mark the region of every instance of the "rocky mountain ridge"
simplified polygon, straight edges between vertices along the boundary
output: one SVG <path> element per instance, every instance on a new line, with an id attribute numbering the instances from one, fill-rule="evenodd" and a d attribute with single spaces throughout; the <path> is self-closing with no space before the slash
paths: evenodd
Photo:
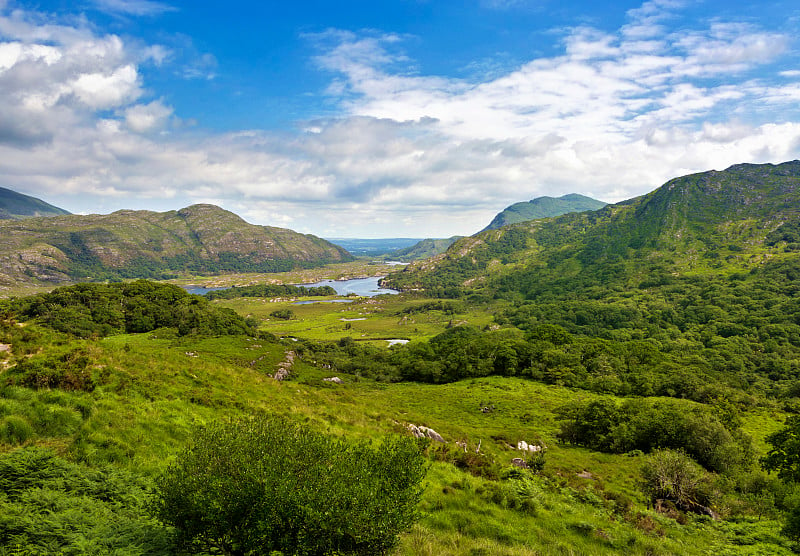
<path id="1" fill-rule="evenodd" d="M 271 272 L 351 260 L 352 256 L 347 251 L 313 235 L 301 234 L 288 229 L 249 224 L 235 214 L 213 205 L 198 204 L 175 211 L 162 212 L 123 210 L 105 215 L 75 215 L 0 221 L 0 284 L 9 285 L 24 283 L 56 283 L 131 278 L 166 278 L 182 272 L 203 273 L 234 272 Z"/>

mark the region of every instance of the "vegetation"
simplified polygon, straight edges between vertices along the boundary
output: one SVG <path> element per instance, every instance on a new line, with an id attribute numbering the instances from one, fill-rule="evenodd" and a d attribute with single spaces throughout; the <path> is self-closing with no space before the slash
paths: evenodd
<path id="1" fill-rule="evenodd" d="M 0 515 L 1 552 L 18 553 L 25 544 L 34 553 L 150 553 L 188 551 L 389 552 L 396 554 L 792 554 L 800 540 L 800 488 L 797 477 L 797 415 L 800 411 L 800 260 L 795 246 L 798 162 L 775 166 L 743 166 L 678 179 L 646 197 L 596 211 L 492 230 L 456 242 L 448 253 L 388 278 L 415 292 L 332 304 L 298 305 L 257 296 L 210 300 L 151 282 L 81 285 L 2 303 L 0 313 Z M 387 454 L 402 454 L 414 470 L 422 463 L 410 431 L 428 435 L 423 452 L 428 472 L 423 493 L 412 487 L 403 517 L 418 511 L 419 520 L 389 517 L 375 482 L 346 480 L 351 474 L 388 473 Z M 303 452 L 322 455 L 298 469 L 300 442 L 304 438 Z M 264 495 L 266 484 L 289 491 L 277 498 Z M 239 497 L 219 498 L 215 488 L 241 492 Z M 3 474 L 4 462 L 23 470 Z M 388 348 L 385 339 L 411 340 Z M 95 487 L 107 482 L 107 499 Z M 321 533 L 310 538 L 305 522 Z M 110 504 L 120 519 L 105 516 Z"/>
<path id="2" fill-rule="evenodd" d="M 134 282 L 115 284 L 82 284 L 58 288 L 50 292 L 13 301 L 9 306 L 20 318 L 33 319 L 53 329 L 82 337 L 103 336 L 125 332 L 148 332 L 161 328 L 174 328 L 179 335 L 193 334 L 216 335 L 244 334 L 251 333 L 250 326 L 244 319 L 231 310 L 212 306 L 202 297 L 190 295 L 177 286 L 140 280 Z"/>
<path id="3" fill-rule="evenodd" d="M 483 230 L 496 229 L 511 224 L 537 219 L 554 217 L 573 212 L 578 212 L 598 210 L 604 207 L 606 203 L 578 194 L 568 194 L 558 198 L 543 196 L 527 202 L 520 202 L 511 205 L 496 215 L 490 224 Z"/>
<path id="4" fill-rule="evenodd" d="M 0 250 L 0 284 L 41 283 L 57 284 L 66 282 L 116 280 L 139 278 L 171 279 L 185 273 L 258 272 L 277 272 L 352 260 L 352 256 L 343 249 L 315 236 L 300 234 L 287 229 L 250 225 L 234 214 L 212 205 L 196 205 L 179 210 L 160 213 L 145 211 L 119 211 L 109 215 L 77 215 L 59 216 L 45 219 L 7 220 L 0 221 L 0 234 L 7 239 Z"/>
<path id="5" fill-rule="evenodd" d="M 5 554 L 75 554 L 98 555 L 113 553 L 120 554 L 174 554 L 176 547 L 172 533 L 150 516 L 147 507 L 149 482 L 133 474 L 114 468 L 94 468 L 68 461 L 43 448 L 27 447 L 0 455 L 0 551 Z"/>
<path id="6" fill-rule="evenodd" d="M 428 258 L 443 253 L 454 243 L 464 236 L 451 236 L 453 237 L 442 239 L 436 239 L 428 238 L 420 241 L 411 246 L 396 250 L 388 253 L 387 257 L 393 259 L 403 261 L 410 261 Z"/>
<path id="7" fill-rule="evenodd" d="M 192 447 L 181 455 L 157 482 L 156 514 L 165 522 L 175 526 L 180 543 L 190 550 L 219 550 L 225 554 L 266 554 L 277 551 L 287 554 L 384 554 L 398 543 L 397 535 L 411 526 L 417 518 L 416 505 L 421 494 L 420 483 L 424 476 L 424 460 L 416 444 L 408 437 L 387 440 L 374 447 L 362 442 L 352 442 L 316 432 L 297 423 L 263 416 L 202 430 L 195 436 Z"/>
<path id="8" fill-rule="evenodd" d="M 210 291 L 204 295 L 208 300 L 223 299 L 232 299 L 240 297 L 262 297 L 271 298 L 285 296 L 293 297 L 310 296 L 329 296 L 336 295 L 335 289 L 330 286 L 311 287 L 271 284 L 259 284 L 248 286 L 236 286 L 226 289 Z"/>
<path id="9" fill-rule="evenodd" d="M 43 217 L 70 214 L 66 210 L 56 207 L 36 198 L 28 196 L 6 188 L 0 187 L 0 219 L 16 219 L 36 217 Z"/>

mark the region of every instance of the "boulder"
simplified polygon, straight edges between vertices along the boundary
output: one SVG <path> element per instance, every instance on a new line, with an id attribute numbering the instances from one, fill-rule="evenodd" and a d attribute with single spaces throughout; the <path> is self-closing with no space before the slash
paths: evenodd
<path id="1" fill-rule="evenodd" d="M 445 442 L 443 438 L 439 433 L 432 429 L 428 427 L 422 426 L 418 426 L 413 424 L 409 424 L 408 428 L 413 435 L 418 438 L 428 438 L 435 441 L 444 443 Z"/>

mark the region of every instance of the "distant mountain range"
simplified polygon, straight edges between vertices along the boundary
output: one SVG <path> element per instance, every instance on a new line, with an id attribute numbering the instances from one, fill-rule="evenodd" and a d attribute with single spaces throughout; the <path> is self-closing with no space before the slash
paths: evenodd
<path id="1" fill-rule="evenodd" d="M 580 288 L 619 287 L 620 291 L 650 283 L 669 283 L 678 276 L 732 274 L 757 270 L 767 261 L 800 263 L 800 160 L 776 165 L 739 164 L 722 171 L 709 171 L 673 179 L 649 194 L 589 212 L 572 213 L 552 218 L 528 221 L 482 232 L 454 243 L 444 254 L 414 263 L 387 278 L 386 285 L 396 289 L 446 293 L 466 289 L 485 289 L 493 296 L 499 291 L 534 299 L 539 291 L 562 283 L 565 294 L 575 295 Z"/>
<path id="2" fill-rule="evenodd" d="M 530 201 L 516 203 L 511 205 L 496 215 L 490 224 L 481 231 L 500 228 L 507 225 L 542 218 L 554 217 L 569 213 L 597 210 L 607 205 L 603 202 L 586 196 L 572 193 L 556 198 L 545 196 L 536 198 Z"/>
<path id="3" fill-rule="evenodd" d="M 411 246 L 393 251 L 387 255 L 390 258 L 406 262 L 428 258 L 445 252 L 452 244 L 464 236 L 453 236 L 449 238 L 439 239 L 428 238 L 420 241 Z"/>
<path id="4" fill-rule="evenodd" d="M 22 283 L 52 283 L 131 278 L 167 278 L 182 272 L 201 273 L 232 272 L 270 272 L 317 266 L 331 262 L 347 261 L 354 259 L 346 250 L 316 236 L 301 234 L 287 229 L 249 224 L 236 215 L 213 205 L 199 204 L 176 211 L 163 212 L 122 210 L 106 215 L 72 215 L 0 221 L 0 285 L 12 285 Z"/>
<path id="5" fill-rule="evenodd" d="M 418 238 L 384 238 L 374 239 L 352 238 L 325 238 L 329 241 L 345 249 L 350 253 L 356 256 L 368 256 L 372 257 L 387 254 L 416 244 L 421 240 Z"/>
<path id="6" fill-rule="evenodd" d="M 26 218 L 65 215 L 71 214 L 67 211 L 49 204 L 37 198 L 22 194 L 9 189 L 0 187 L 0 219 L 12 219 L 16 220 Z"/>

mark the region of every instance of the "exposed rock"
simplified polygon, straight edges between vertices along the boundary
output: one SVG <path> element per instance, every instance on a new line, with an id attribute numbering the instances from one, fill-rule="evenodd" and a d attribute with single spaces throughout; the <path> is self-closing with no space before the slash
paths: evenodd
<path id="1" fill-rule="evenodd" d="M 518 442 L 517 447 L 518 450 L 532 452 L 540 452 L 545 450 L 547 446 L 536 444 L 528 444 L 526 441 L 522 440 Z"/>
<path id="2" fill-rule="evenodd" d="M 428 438 L 435 441 L 444 443 L 445 441 L 441 435 L 434 430 L 428 427 L 422 426 L 417 426 L 413 424 L 409 424 L 407 427 L 414 436 L 418 438 Z"/>
<path id="3" fill-rule="evenodd" d="M 511 461 L 511 465 L 524 469 L 528 469 L 528 465 L 527 463 L 524 459 L 520 458 L 513 458 Z"/>
<path id="4" fill-rule="evenodd" d="M 586 470 L 582 471 L 582 472 L 575 474 L 579 477 L 587 479 L 593 479 L 593 474 L 590 472 Z"/>
<path id="5" fill-rule="evenodd" d="M 275 380 L 280 381 L 285 380 L 289 375 L 296 355 L 294 351 L 289 351 L 282 362 L 278 364 L 278 367 L 276 371 L 272 376 Z"/>
<path id="6" fill-rule="evenodd" d="M 334 376 L 334 377 L 327 378 L 323 378 L 322 380 L 328 382 L 330 382 L 338 384 L 342 384 L 343 380 L 338 377 Z"/>

